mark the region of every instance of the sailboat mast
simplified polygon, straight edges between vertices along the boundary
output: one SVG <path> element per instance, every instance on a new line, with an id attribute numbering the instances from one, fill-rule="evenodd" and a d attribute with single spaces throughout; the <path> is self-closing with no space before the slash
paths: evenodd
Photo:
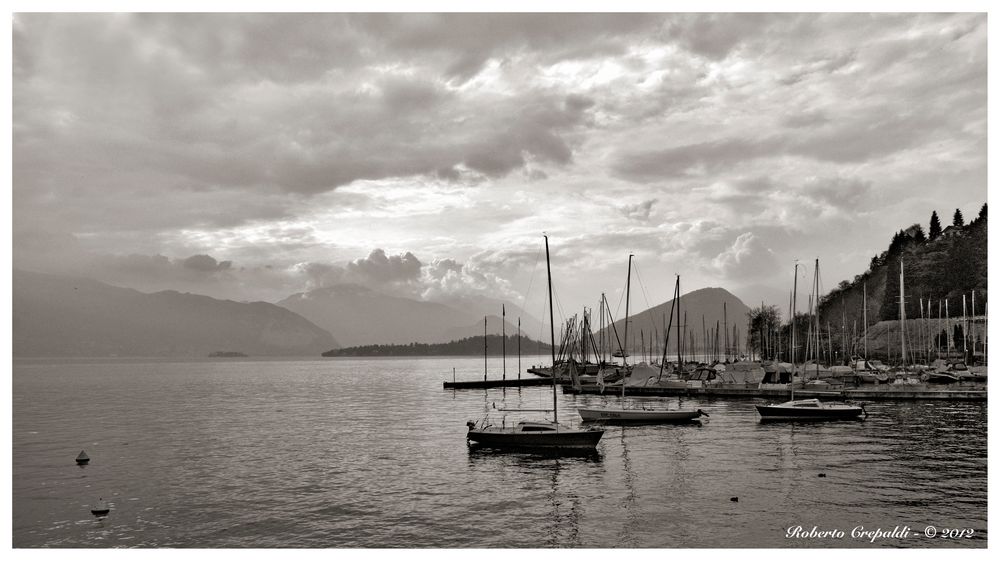
<path id="1" fill-rule="evenodd" d="M 821 330 L 819 312 L 819 269 L 818 258 L 815 259 L 814 284 L 814 292 L 815 320 L 816 350 L 815 354 L 817 362 L 817 369 L 820 359 L 821 348 L 820 343 L 821 336 L 820 334 Z"/>
<path id="2" fill-rule="evenodd" d="M 952 327 L 950 323 L 950 319 L 949 302 L 947 298 L 945 300 L 946 331 L 946 358 L 950 360 L 951 359 L 952 333 Z"/>
<path id="3" fill-rule="evenodd" d="M 703 356 L 701 360 L 708 361 L 709 352 L 708 335 L 707 336 L 706 320 L 704 314 L 702 315 L 703 331 L 703 347 L 702 352 Z"/>
<path id="4" fill-rule="evenodd" d="M 487 355 L 488 351 L 487 334 L 487 316 L 484 316 L 484 383 L 487 378 Z"/>
<path id="5" fill-rule="evenodd" d="M 605 332 L 605 314 L 604 303 L 605 295 L 603 292 L 602 294 L 600 306 L 601 313 L 600 317 L 601 327 L 600 335 L 601 357 L 600 361 L 602 365 L 606 362 L 606 347 L 604 342 Z"/>
<path id="6" fill-rule="evenodd" d="M 937 359 L 940 360 L 940 347 L 941 347 L 939 338 L 942 331 L 941 325 L 942 311 L 942 303 L 939 297 L 938 304 L 940 305 L 938 306 L 937 329 L 938 335 L 935 336 L 935 344 L 937 352 Z"/>
<path id="7" fill-rule="evenodd" d="M 506 362 L 505 345 L 506 341 L 505 330 L 505 306 L 506 305 L 502 304 L 502 368 L 502 379 L 505 380 L 506 378 Z"/>
<path id="8" fill-rule="evenodd" d="M 905 333 L 905 302 L 904 297 L 905 293 L 904 286 L 904 277 L 903 262 L 901 258 L 900 263 L 900 330 L 901 340 L 901 357 L 903 366 L 905 367 L 907 360 L 906 354 Z"/>
<path id="9" fill-rule="evenodd" d="M 725 351 L 725 360 L 728 361 L 729 357 L 729 336 L 728 329 L 727 308 L 725 300 L 723 303 L 724 311 L 724 319 L 723 321 L 724 325 Z"/>
<path id="10" fill-rule="evenodd" d="M 558 423 L 557 414 L 557 398 L 556 387 L 555 354 L 554 319 L 552 292 L 551 271 L 550 262 L 548 240 L 547 235 L 544 235 L 546 252 L 546 260 L 548 287 L 550 322 L 550 333 L 551 347 L 552 369 L 553 415 L 554 422 Z"/>
<path id="11" fill-rule="evenodd" d="M 962 298 L 963 306 L 963 361 L 967 360 L 968 350 L 968 323 L 966 309 L 966 296 L 963 292 Z"/>
<path id="12" fill-rule="evenodd" d="M 796 348 L 795 341 L 796 337 L 795 320 L 795 307 L 797 292 L 797 270 L 798 264 L 796 260 L 795 267 L 791 308 L 791 355 L 792 371 L 794 375 L 794 368 L 796 360 Z"/>
<path id="13" fill-rule="evenodd" d="M 518 381 L 521 377 L 521 319 L 522 318 L 518 317 L 518 375 Z"/>
<path id="14" fill-rule="evenodd" d="M 678 372 L 682 371 L 681 370 L 681 333 L 680 301 L 679 275 L 678 274 L 676 278 L 674 300 L 677 305 L 676 309 L 677 331 L 676 329 L 677 339 L 676 343 L 677 347 L 677 364 Z"/>
<path id="15" fill-rule="evenodd" d="M 627 357 L 629 353 L 628 348 L 629 305 L 630 295 L 630 287 L 631 265 L 633 255 L 629 253 L 628 269 L 626 289 L 626 302 L 625 317 L 624 336 L 626 345 L 626 349 L 623 353 L 623 366 L 627 366 Z M 624 387 L 624 378 L 623 380 L 623 389 Z"/>
<path id="16" fill-rule="evenodd" d="M 867 313 L 867 283 L 865 282 L 863 286 L 863 312 L 864 334 L 864 341 L 865 361 L 869 358 L 868 352 L 867 337 L 868 328 Z"/>

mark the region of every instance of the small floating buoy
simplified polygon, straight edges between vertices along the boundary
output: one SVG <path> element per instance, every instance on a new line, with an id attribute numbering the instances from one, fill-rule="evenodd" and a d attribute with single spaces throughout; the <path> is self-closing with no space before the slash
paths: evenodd
<path id="1" fill-rule="evenodd" d="M 732 502 L 737 502 L 739 501 L 738 497 L 731 497 L 730 500 Z"/>
<path id="2" fill-rule="evenodd" d="M 104 517 L 108 515 L 110 511 L 110 507 L 103 501 L 103 498 L 99 498 L 98 504 L 91 509 L 91 513 L 95 516 L 99 518 Z"/>
<path id="3" fill-rule="evenodd" d="M 827 477 L 825 473 L 820 473 L 819 472 L 818 477 L 823 478 Z"/>
<path id="4" fill-rule="evenodd" d="M 88 464 L 90 460 L 89 456 L 85 453 L 86 452 L 82 450 L 76 458 L 76 463 L 79 465 L 84 465 Z"/>

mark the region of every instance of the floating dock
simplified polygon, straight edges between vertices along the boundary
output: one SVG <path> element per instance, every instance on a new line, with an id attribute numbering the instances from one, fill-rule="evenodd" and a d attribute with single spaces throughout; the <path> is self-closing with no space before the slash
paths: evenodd
<path id="1" fill-rule="evenodd" d="M 552 382 L 551 378 L 524 378 L 518 379 L 514 378 L 505 380 L 499 379 L 471 381 L 463 381 L 443 382 L 444 389 L 482 389 L 487 388 L 510 387 L 552 386 Z"/>
<path id="2" fill-rule="evenodd" d="M 897 386 L 886 384 L 877 386 L 867 386 L 838 389 L 827 388 L 819 389 L 794 388 L 795 398 L 818 398 L 853 401 L 927 400 L 986 401 L 988 391 L 983 387 L 946 389 L 939 389 L 922 385 L 903 385 Z M 732 384 L 723 386 L 693 387 L 625 387 L 625 395 L 657 397 L 676 396 L 711 398 L 768 398 L 786 400 L 791 398 L 792 388 L 759 387 L 755 384 L 746 386 Z M 578 389 L 564 384 L 562 392 L 570 394 L 594 394 L 621 395 L 621 386 L 605 386 L 603 393 L 597 385 L 585 385 Z"/>

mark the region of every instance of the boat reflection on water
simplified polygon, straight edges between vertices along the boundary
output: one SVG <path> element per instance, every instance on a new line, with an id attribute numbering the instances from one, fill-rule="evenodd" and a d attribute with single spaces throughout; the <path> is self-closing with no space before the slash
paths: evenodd
<path id="1" fill-rule="evenodd" d="M 583 459 L 588 461 L 599 462 L 603 461 L 603 457 L 599 450 L 592 448 L 553 448 L 517 447 L 496 447 L 471 441 L 467 446 L 470 459 L 481 459 L 493 457 L 500 458 L 508 458 L 512 457 L 527 460 L 545 458 L 562 458 Z"/>

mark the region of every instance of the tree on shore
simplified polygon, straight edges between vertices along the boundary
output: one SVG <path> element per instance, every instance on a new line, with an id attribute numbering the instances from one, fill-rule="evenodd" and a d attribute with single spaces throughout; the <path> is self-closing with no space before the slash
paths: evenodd
<path id="1" fill-rule="evenodd" d="M 933 211 L 931 216 L 929 228 L 929 239 L 934 240 L 940 236 L 942 231 L 941 224 L 936 211 Z"/>
<path id="2" fill-rule="evenodd" d="M 964 227 L 964 218 L 962 213 L 960 209 L 956 208 L 953 218 L 953 225 L 957 227 Z"/>

